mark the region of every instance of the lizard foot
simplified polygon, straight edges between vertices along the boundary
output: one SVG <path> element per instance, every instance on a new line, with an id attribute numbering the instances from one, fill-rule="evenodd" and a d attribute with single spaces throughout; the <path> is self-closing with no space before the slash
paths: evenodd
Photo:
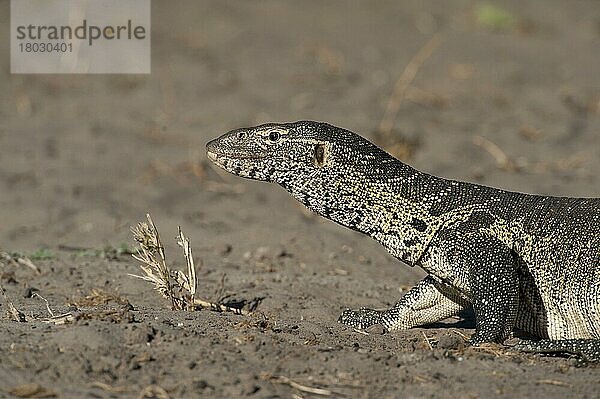
<path id="1" fill-rule="evenodd" d="M 360 330 L 365 330 L 371 326 L 377 324 L 382 324 L 384 311 L 379 311 L 363 307 L 357 310 L 345 309 L 339 317 L 338 320 L 341 324 L 347 325 Z"/>

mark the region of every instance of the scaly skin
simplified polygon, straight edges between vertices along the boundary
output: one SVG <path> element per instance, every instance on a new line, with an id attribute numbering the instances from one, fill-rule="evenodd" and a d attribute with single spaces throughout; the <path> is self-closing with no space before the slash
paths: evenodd
<path id="1" fill-rule="evenodd" d="M 269 124 L 232 131 L 206 144 L 208 157 L 217 165 L 238 176 L 277 183 L 311 210 L 342 225 L 370 236 L 382 244 L 393 256 L 409 265 L 422 267 L 429 275 L 387 311 L 364 309 L 343 311 L 339 322 L 362 329 L 378 323 L 389 330 L 409 328 L 442 320 L 472 305 L 475 313 L 476 331 L 471 339 L 473 343 L 502 342 L 516 330 L 541 339 L 521 343 L 520 348 L 525 351 L 574 353 L 589 361 L 600 361 L 600 199 L 539 196 L 506 191 L 480 185 L 443 179 L 418 171 L 396 159 L 357 134 L 323 123 L 304 121 L 292 123 Z"/>

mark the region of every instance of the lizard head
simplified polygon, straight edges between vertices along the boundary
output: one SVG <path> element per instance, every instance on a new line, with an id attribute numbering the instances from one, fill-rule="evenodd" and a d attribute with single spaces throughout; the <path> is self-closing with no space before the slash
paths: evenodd
<path id="1" fill-rule="evenodd" d="M 379 223 L 386 207 L 393 207 L 394 193 L 401 190 L 402 180 L 416 172 L 362 137 L 352 132 L 324 123 L 309 121 L 290 123 L 271 123 L 253 127 L 233 130 L 207 144 L 207 157 L 218 166 L 236 175 L 247 178 L 277 183 L 285 189 L 296 199 L 315 212 L 345 226 L 365 232 L 365 227 L 358 226 L 361 220 L 371 218 L 373 226 Z"/>
<path id="2" fill-rule="evenodd" d="M 233 130 L 210 142 L 206 145 L 208 158 L 218 166 L 236 175 L 247 178 L 278 183 L 286 188 L 290 188 L 295 184 L 304 184 L 307 179 L 316 180 L 330 176 L 352 168 L 355 173 L 358 166 L 364 163 L 365 159 L 360 159 L 361 155 L 368 156 L 368 151 L 383 152 L 357 134 L 324 123 L 309 121 L 301 121 L 292 123 L 271 123 L 253 127 Z"/>

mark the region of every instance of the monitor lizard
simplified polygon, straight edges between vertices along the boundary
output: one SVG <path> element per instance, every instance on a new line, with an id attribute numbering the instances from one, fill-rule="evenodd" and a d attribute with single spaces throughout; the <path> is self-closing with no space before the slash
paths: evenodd
<path id="1" fill-rule="evenodd" d="M 536 339 L 523 340 L 516 347 L 522 351 L 572 353 L 587 361 L 600 361 L 600 199 L 541 196 L 507 191 L 482 185 L 440 178 L 417 170 L 398 160 L 358 134 L 322 122 L 300 121 L 292 123 L 273 123 L 233 130 L 207 143 L 207 157 L 224 170 L 242 177 L 276 183 L 312 211 L 339 224 L 368 235 L 383 245 L 394 257 L 411 266 L 420 266 L 428 275 L 388 310 L 346 309 L 338 319 L 341 323 L 361 330 L 378 323 L 387 330 L 406 329 L 439 321 L 472 306 L 475 316 L 475 332 L 469 341 L 475 345 L 491 342 L 502 343 L 517 330 Z"/>

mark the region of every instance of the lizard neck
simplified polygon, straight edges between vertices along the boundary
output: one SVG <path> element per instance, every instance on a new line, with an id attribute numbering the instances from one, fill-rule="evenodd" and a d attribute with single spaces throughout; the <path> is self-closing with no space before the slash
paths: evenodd
<path id="1" fill-rule="evenodd" d="M 417 263 L 437 230 L 433 217 L 429 212 L 430 205 L 427 193 L 444 184 L 444 180 L 419 171 L 389 156 L 366 173 L 341 169 L 332 173 L 332 170 L 315 170 L 311 174 L 282 185 L 295 198 L 313 211 L 326 218 L 344 226 L 370 236 L 382 244 L 394 256 L 408 264 L 413 265 Z"/>

